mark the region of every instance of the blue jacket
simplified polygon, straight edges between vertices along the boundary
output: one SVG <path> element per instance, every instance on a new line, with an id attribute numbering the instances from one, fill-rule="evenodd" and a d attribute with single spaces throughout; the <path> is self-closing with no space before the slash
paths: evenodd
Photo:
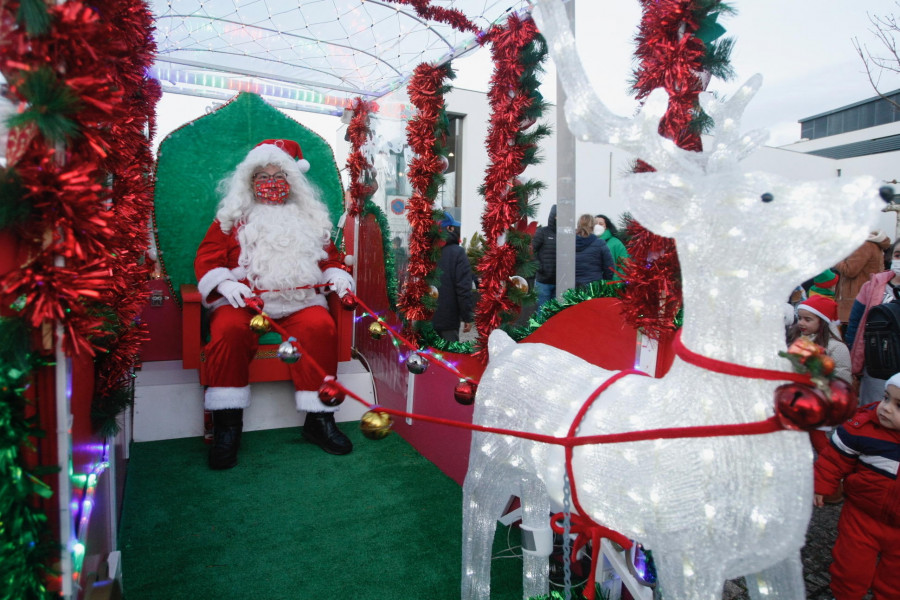
<path id="1" fill-rule="evenodd" d="M 598 280 L 609 280 L 613 278 L 613 270 L 614 264 L 612 255 L 606 243 L 595 235 L 591 234 L 586 237 L 576 236 L 575 282 L 576 286 L 585 285 Z"/>

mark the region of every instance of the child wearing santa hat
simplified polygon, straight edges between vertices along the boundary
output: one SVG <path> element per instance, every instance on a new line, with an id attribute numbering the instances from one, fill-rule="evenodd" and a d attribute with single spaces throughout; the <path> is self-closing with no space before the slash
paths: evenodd
<path id="1" fill-rule="evenodd" d="M 824 348 L 828 356 L 834 360 L 834 376 L 852 383 L 850 355 L 849 350 L 842 340 L 837 319 L 837 305 L 833 299 L 820 295 L 814 295 L 800 303 L 797 307 L 797 322 L 791 329 L 788 336 L 788 345 L 802 336 Z"/>
<path id="2" fill-rule="evenodd" d="M 814 295 L 797 305 L 797 322 L 789 331 L 788 346 L 801 336 L 824 348 L 827 354 L 834 362 L 833 375 L 852 384 L 852 375 L 850 353 L 840 336 L 837 304 L 830 298 L 820 295 Z M 823 428 L 810 432 L 810 440 L 817 452 L 827 445 L 827 432 L 832 428 Z"/>

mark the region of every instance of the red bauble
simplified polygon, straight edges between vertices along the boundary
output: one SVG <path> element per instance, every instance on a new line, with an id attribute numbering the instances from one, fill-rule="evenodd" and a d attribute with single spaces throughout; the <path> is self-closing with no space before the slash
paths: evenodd
<path id="1" fill-rule="evenodd" d="M 351 311 L 355 310 L 358 306 L 358 301 L 355 295 L 349 292 L 339 299 L 342 306 L 345 310 Z"/>
<path id="2" fill-rule="evenodd" d="M 332 407 L 340 405 L 345 399 L 345 394 L 342 388 L 333 378 L 329 377 L 323 382 L 318 391 L 318 396 L 321 402 L 327 406 Z"/>
<path id="3" fill-rule="evenodd" d="M 245 303 L 247 307 L 253 310 L 258 311 L 262 311 L 264 307 L 264 303 L 263 299 L 259 296 L 252 296 L 245 299 Z"/>
<path id="4" fill-rule="evenodd" d="M 811 386 L 795 383 L 790 383 L 778 387 L 775 391 L 775 412 L 782 426 L 787 429 L 796 430 L 810 430 L 820 426 L 825 422 L 828 415 L 828 401 L 822 392 Z"/>
<path id="5" fill-rule="evenodd" d="M 460 380 L 458 384 L 455 386 L 454 393 L 455 400 L 462 405 L 470 405 L 474 403 L 476 393 L 477 389 L 477 385 L 467 380 Z"/>
<path id="6" fill-rule="evenodd" d="M 840 379 L 835 379 L 830 382 L 830 388 L 831 400 L 827 412 L 826 425 L 837 425 L 842 423 L 854 415 L 858 407 L 858 398 L 851 385 Z"/>
<path id="7" fill-rule="evenodd" d="M 439 169 L 441 173 L 446 172 L 450 165 L 448 158 L 444 156 L 440 155 L 438 157 Z"/>

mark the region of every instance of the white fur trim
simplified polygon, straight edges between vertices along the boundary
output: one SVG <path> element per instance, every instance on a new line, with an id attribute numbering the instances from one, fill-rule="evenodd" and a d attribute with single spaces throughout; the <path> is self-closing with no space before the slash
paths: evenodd
<path id="1" fill-rule="evenodd" d="M 298 412 L 338 412 L 339 406 L 330 407 L 326 405 L 320 400 L 316 391 L 310 391 L 300 390 L 295 392 L 295 401 Z"/>
<path id="2" fill-rule="evenodd" d="M 222 282 L 228 280 L 239 281 L 234 276 L 230 269 L 223 267 L 218 267 L 212 269 L 202 276 L 198 283 L 198 290 L 201 294 L 202 302 L 204 306 L 209 306 L 208 297 L 217 287 Z"/>
<path id="3" fill-rule="evenodd" d="M 204 406 L 206 410 L 239 409 L 243 409 L 249 407 L 251 399 L 250 390 L 250 385 L 243 387 L 208 387 L 205 393 L 205 397 Z"/>
<path id="4" fill-rule="evenodd" d="M 304 173 L 308 172 L 310 169 L 310 164 L 306 159 L 301 158 L 297 162 L 298 167 L 301 172 Z"/>
<path id="5" fill-rule="evenodd" d="M 800 303 L 797 307 L 798 311 L 802 310 L 813 314 L 823 320 L 830 325 L 834 322 L 823 313 L 817 309 L 809 305 Z"/>

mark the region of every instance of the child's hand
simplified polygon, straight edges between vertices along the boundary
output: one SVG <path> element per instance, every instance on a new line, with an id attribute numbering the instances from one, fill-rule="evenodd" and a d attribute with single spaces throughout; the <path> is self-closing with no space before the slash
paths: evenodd
<path id="1" fill-rule="evenodd" d="M 824 505 L 823 495 L 821 494 L 814 494 L 814 506 L 819 507 L 823 507 Z"/>

